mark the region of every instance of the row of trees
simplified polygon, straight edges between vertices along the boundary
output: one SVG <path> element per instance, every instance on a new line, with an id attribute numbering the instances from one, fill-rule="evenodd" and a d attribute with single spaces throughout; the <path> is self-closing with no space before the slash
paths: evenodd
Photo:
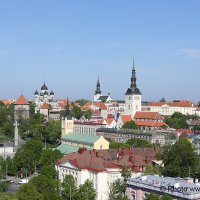
<path id="1" fill-rule="evenodd" d="M 127 148 L 132 147 L 149 147 L 158 146 L 158 144 L 154 144 L 154 145 L 149 143 L 148 141 L 143 139 L 132 138 L 128 140 L 126 140 L 128 141 L 124 143 L 112 141 L 111 143 L 110 141 L 110 146 L 108 147 L 112 148 L 117 149 L 115 148 L 123 147 Z"/>

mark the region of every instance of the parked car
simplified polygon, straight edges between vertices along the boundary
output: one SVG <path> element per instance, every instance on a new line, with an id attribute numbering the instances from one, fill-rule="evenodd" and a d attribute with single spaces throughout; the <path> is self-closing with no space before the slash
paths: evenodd
<path id="1" fill-rule="evenodd" d="M 24 184 L 29 182 L 29 180 L 27 179 L 20 179 L 22 180 L 17 183 L 20 184 Z"/>

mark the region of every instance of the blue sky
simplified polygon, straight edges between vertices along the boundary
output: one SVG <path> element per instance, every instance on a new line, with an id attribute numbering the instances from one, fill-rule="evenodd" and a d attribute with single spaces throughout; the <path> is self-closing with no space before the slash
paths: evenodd
<path id="1" fill-rule="evenodd" d="M 33 99 L 33 94 L 36 88 L 39 90 L 45 79 L 49 89 L 53 89 L 57 98 L 68 97 L 73 100 L 80 98 L 92 99 L 95 90 L 98 74 L 100 78 L 102 92 L 106 95 L 109 91 L 113 99 L 123 99 L 126 91 L 130 84 L 132 61 L 134 53 L 138 86 L 143 94 L 143 100 L 156 101 L 164 97 L 168 100 L 179 99 L 189 99 L 195 102 L 200 101 L 200 85 L 199 81 L 200 67 L 200 1 L 196 0 L 122 0 L 15 0 L 0 0 L 0 67 L 1 71 L 0 82 L 0 99 L 14 99 L 22 93 L 29 99 Z"/>

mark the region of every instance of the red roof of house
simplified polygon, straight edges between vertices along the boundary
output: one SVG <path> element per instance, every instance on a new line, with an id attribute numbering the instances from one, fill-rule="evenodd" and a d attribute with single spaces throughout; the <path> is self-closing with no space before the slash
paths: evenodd
<path id="1" fill-rule="evenodd" d="M 182 101 L 172 102 L 152 102 L 148 103 L 148 106 L 160 106 L 167 105 L 171 107 L 196 107 L 196 106 L 193 102 L 186 100 L 180 100 Z"/>
<path id="2" fill-rule="evenodd" d="M 134 118 L 135 120 L 140 119 L 146 119 L 159 120 L 163 120 L 163 117 L 157 112 L 146 112 L 140 111 L 142 112 L 136 112 Z"/>
<path id="3" fill-rule="evenodd" d="M 14 105 L 29 105 L 29 103 L 25 98 L 23 95 L 19 95 L 21 96 L 15 101 Z"/>
<path id="4" fill-rule="evenodd" d="M 45 102 L 44 102 L 41 107 L 40 109 L 49 109 L 49 105 Z"/>
<path id="5" fill-rule="evenodd" d="M 1 102 L 5 105 L 14 104 L 15 100 L 0 100 L 0 102 Z"/>
<path id="6" fill-rule="evenodd" d="M 133 120 L 131 116 L 132 115 L 121 115 L 121 118 L 124 124 L 125 123 L 129 121 L 132 121 Z"/>
<path id="7" fill-rule="evenodd" d="M 156 127 L 169 126 L 163 122 L 158 122 L 154 121 L 156 122 L 152 121 L 134 121 L 137 126 L 141 126 L 152 127 Z"/>
<path id="8" fill-rule="evenodd" d="M 79 169 L 86 169 L 92 171 L 100 172 L 105 171 L 109 168 L 113 168 L 118 169 L 124 166 L 128 166 L 135 170 L 135 168 L 133 167 L 140 166 L 144 166 L 151 163 L 153 161 L 151 160 L 156 160 L 156 156 L 160 149 L 156 148 L 120 148 L 118 149 L 98 150 L 92 149 L 94 150 L 79 149 L 79 151 L 74 153 L 71 153 L 65 156 L 56 162 L 57 165 L 61 165 L 67 162 L 69 162 L 73 165 Z"/>
<path id="9" fill-rule="evenodd" d="M 193 131 L 190 129 L 176 129 L 176 132 L 188 134 L 193 134 Z"/>
<path id="10" fill-rule="evenodd" d="M 108 125 L 109 125 L 114 121 L 116 120 L 113 119 L 107 119 L 105 120 Z"/>
<path id="11" fill-rule="evenodd" d="M 115 118 L 113 114 L 108 114 L 107 117 L 107 119 L 114 119 Z"/>

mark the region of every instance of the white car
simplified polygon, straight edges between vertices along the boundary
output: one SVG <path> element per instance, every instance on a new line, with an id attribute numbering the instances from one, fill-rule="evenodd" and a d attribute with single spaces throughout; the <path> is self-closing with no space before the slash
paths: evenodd
<path id="1" fill-rule="evenodd" d="M 20 184 L 24 184 L 29 182 L 29 180 L 27 179 L 20 179 L 22 180 L 17 183 Z"/>

